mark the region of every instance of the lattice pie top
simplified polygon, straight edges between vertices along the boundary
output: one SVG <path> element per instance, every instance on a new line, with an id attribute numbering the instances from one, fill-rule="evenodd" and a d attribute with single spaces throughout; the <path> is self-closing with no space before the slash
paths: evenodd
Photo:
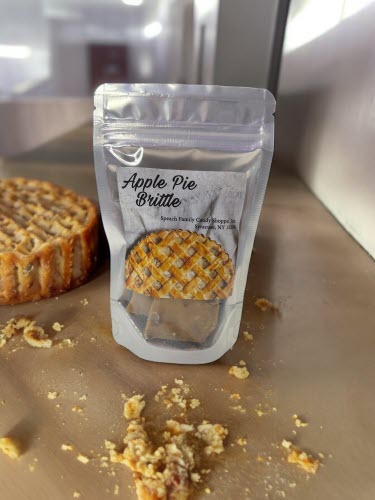
<path id="1" fill-rule="evenodd" d="M 235 273 L 233 263 L 220 244 L 200 234 L 183 230 L 164 230 L 156 233 L 151 233 L 143 239 L 132 249 L 127 258 L 125 267 L 126 277 L 126 287 L 138 293 L 159 298 L 193 299 L 202 300 L 223 299 L 231 295 Z"/>
<path id="2" fill-rule="evenodd" d="M 95 206 L 86 198 L 80 196 L 72 191 L 47 182 L 17 178 L 0 179 L 0 304 L 13 304 L 52 296 L 77 286 L 86 280 L 96 261 L 98 232 L 98 218 Z"/>

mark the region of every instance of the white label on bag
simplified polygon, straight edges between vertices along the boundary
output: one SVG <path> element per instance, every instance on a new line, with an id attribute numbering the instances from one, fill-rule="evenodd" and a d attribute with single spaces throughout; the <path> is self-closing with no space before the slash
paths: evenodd
<path id="1" fill-rule="evenodd" d="M 182 229 L 201 234 L 210 238 L 221 244 L 234 262 L 237 248 L 239 229 L 246 191 L 246 174 L 230 172 L 177 170 L 117 166 L 117 176 L 119 195 L 128 247 L 129 249 L 141 238 L 149 233 L 164 229 Z"/>

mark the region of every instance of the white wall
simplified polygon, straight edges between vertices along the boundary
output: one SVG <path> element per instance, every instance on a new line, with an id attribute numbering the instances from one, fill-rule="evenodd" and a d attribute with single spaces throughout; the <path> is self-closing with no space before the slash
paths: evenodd
<path id="1" fill-rule="evenodd" d="M 354 238 L 375 258 L 375 251 L 375 37 L 375 1 L 354 13 L 359 4 L 350 3 L 353 8 L 343 0 L 340 18 L 314 38 L 304 42 L 304 37 L 311 33 L 312 23 L 319 23 L 319 15 L 324 16 L 324 11 L 314 17 L 310 11 L 308 18 L 309 30 L 304 31 L 302 25 L 294 30 L 293 48 L 283 55 L 280 79 L 276 118 L 276 155 L 286 167 L 296 169 L 310 188 Z M 305 221 L 307 231 L 309 221 Z"/>
<path id="2" fill-rule="evenodd" d="M 267 86 L 273 45 L 273 39 L 279 1 L 275 0 L 220 0 L 215 69 L 215 83 L 221 85 L 251 86 L 264 88 Z"/>

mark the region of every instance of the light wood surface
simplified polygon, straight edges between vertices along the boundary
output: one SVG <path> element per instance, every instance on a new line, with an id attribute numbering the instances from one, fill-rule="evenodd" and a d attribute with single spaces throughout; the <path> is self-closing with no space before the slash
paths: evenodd
<path id="1" fill-rule="evenodd" d="M 254 342 L 245 342 L 241 335 L 233 349 L 217 362 L 203 366 L 162 365 L 140 360 L 115 342 L 111 335 L 108 262 L 104 261 L 89 283 L 58 298 L 31 304 L 0 308 L 0 323 L 18 314 L 31 315 L 50 332 L 55 320 L 65 325 L 61 333 L 54 332 L 54 347 L 45 350 L 31 349 L 19 338 L 12 339 L 0 352 L 0 435 L 12 434 L 23 442 L 25 452 L 17 462 L 0 455 L 0 499 L 5 500 L 59 500 L 73 498 L 73 491 L 80 491 L 82 499 L 99 500 L 113 497 L 116 483 L 120 488 L 119 498 L 135 499 L 131 473 L 123 466 L 101 468 L 97 453 L 104 453 L 104 438 L 121 443 L 125 427 L 121 394 L 142 393 L 150 403 L 145 413 L 156 425 L 174 414 L 150 401 L 161 384 L 172 384 L 176 376 L 191 384 L 193 395 L 201 400 L 202 407 L 191 413 L 191 418 L 200 422 L 203 418 L 226 424 L 229 430 L 226 452 L 217 459 L 207 482 L 213 493 L 196 493 L 198 498 L 227 499 L 249 498 L 253 500 L 287 498 L 294 500 L 372 500 L 375 496 L 374 472 L 375 400 L 373 396 L 375 337 L 375 266 L 370 257 L 358 246 L 296 178 L 278 175 L 274 166 L 257 235 L 249 273 L 241 332 L 247 330 L 254 334 Z M 4 162 L 0 169 L 2 176 L 18 175 L 52 180 L 96 199 L 96 191 L 92 160 L 91 129 L 87 127 L 26 156 Z M 313 478 L 285 461 L 285 450 L 278 447 L 284 437 L 291 439 L 302 448 L 325 455 L 324 465 Z M 229 366 L 245 359 L 251 374 L 247 380 L 238 380 L 228 374 Z M 253 306 L 256 297 L 267 297 L 279 307 L 281 314 L 263 313 Z M 292 414 L 298 414 L 309 422 L 308 428 L 297 429 L 293 423 Z M 63 337 L 75 341 L 74 347 L 61 349 L 56 345 Z M 93 458 L 86 466 L 76 460 L 78 451 Z M 74 452 L 63 452 L 60 448 L 62 443 L 73 443 Z M 238 437 L 247 437 L 246 452 L 235 442 Z M 240 403 L 247 411 L 244 415 L 230 407 Z M 240 393 L 241 401 L 233 403 L 230 393 Z M 58 391 L 55 401 L 47 398 L 48 391 Z M 80 414 L 71 411 L 74 405 L 82 406 L 84 412 Z M 266 414 L 261 417 L 256 412 L 260 407 Z M 36 469 L 31 473 L 28 465 L 34 463 Z M 87 400 L 78 400 L 86 393 Z M 113 469 L 115 476 L 107 474 Z"/>

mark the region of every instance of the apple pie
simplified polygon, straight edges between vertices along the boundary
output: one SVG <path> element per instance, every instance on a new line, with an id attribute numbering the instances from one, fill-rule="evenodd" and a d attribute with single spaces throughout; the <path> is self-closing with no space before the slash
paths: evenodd
<path id="1" fill-rule="evenodd" d="M 130 252 L 125 262 L 126 287 L 138 293 L 158 298 L 192 299 L 205 300 L 224 299 L 231 295 L 234 283 L 235 272 L 232 260 L 219 243 L 209 238 L 197 233 L 184 230 L 163 230 L 158 232 L 149 234 L 136 245 Z"/>
<path id="2" fill-rule="evenodd" d="M 15 304 L 53 296 L 78 286 L 85 282 L 96 264 L 98 237 L 98 216 L 96 208 L 87 198 L 80 196 L 72 191 L 48 182 L 18 178 L 0 179 L 0 304 Z"/>

